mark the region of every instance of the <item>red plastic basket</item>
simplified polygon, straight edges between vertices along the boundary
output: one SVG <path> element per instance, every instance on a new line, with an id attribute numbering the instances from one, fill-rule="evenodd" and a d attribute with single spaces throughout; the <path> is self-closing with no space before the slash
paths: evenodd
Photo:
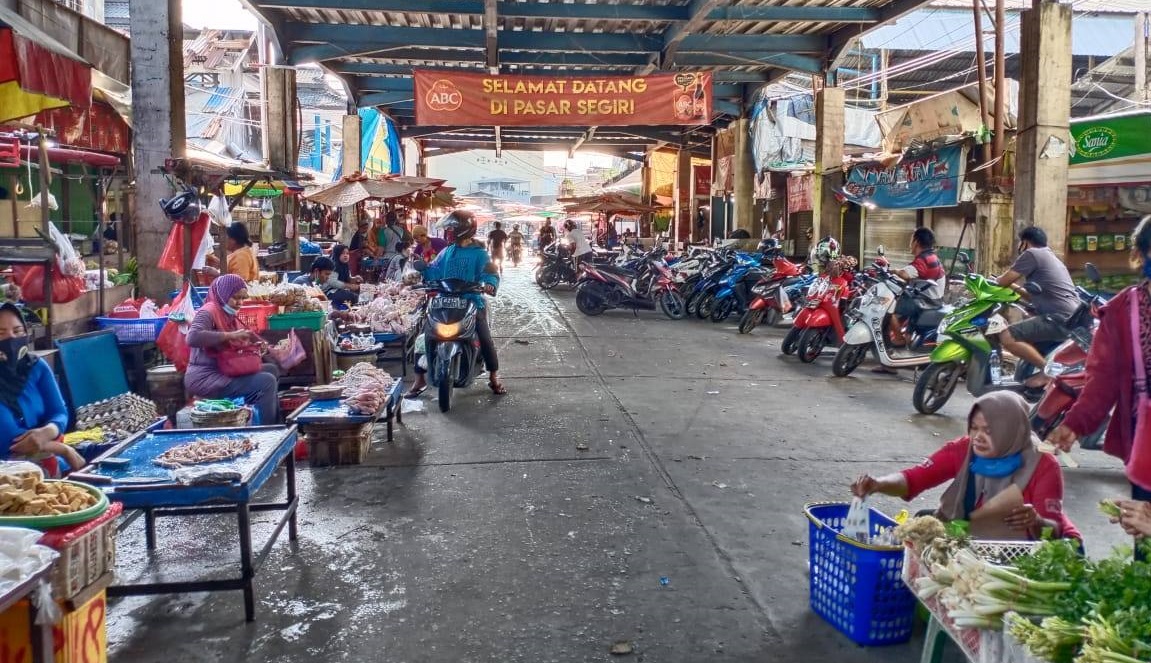
<path id="1" fill-rule="evenodd" d="M 268 318 L 272 315 L 278 314 L 278 306 L 271 304 L 244 304 L 239 309 L 237 313 L 237 317 L 245 326 L 254 331 L 264 331 L 268 329 Z"/>

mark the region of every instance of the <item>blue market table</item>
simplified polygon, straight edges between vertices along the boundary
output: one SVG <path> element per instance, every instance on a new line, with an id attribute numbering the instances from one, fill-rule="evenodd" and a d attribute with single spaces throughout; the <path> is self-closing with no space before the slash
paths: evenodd
<path id="1" fill-rule="evenodd" d="M 249 428 L 144 431 L 109 450 L 94 461 L 89 472 L 74 473 L 70 478 L 99 485 L 111 499 L 136 512 L 120 524 L 121 531 L 142 514 L 145 520 L 146 545 L 149 552 L 156 548 L 155 522 L 157 517 L 236 513 L 240 551 L 240 576 L 224 579 L 114 585 L 108 589 L 109 596 L 145 595 L 243 590 L 246 621 L 255 619 L 254 577 L 286 525 L 291 543 L 298 538 L 296 468 L 293 453 L 297 437 L 297 427 L 270 426 Z M 250 438 L 258 445 L 253 451 L 232 460 L 194 465 L 195 469 L 208 468 L 228 472 L 233 475 L 222 483 L 182 484 L 172 472 L 152 462 L 169 448 L 198 440 Z M 251 512 L 283 511 L 266 543 L 258 553 L 253 554 Z M 286 499 L 282 502 L 253 502 L 254 497 L 281 465 L 286 469 Z"/>

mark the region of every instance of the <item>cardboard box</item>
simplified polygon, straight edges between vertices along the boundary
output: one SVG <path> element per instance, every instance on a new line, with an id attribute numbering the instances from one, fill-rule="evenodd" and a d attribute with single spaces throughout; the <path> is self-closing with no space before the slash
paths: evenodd
<path id="1" fill-rule="evenodd" d="M 58 602 L 65 614 L 54 627 L 54 662 L 59 663 L 108 663 L 106 621 L 107 599 L 105 589 L 112 583 L 113 577 L 110 573 L 70 601 Z M 0 660 L 4 663 L 32 663 L 28 601 L 22 601 L 4 613 L 0 613 Z"/>

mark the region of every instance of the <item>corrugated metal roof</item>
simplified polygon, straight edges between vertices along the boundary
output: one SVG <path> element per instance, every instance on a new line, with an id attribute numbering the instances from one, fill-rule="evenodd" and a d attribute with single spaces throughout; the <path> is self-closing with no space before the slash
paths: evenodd
<path id="1" fill-rule="evenodd" d="M 975 45 L 973 12 L 950 8 L 919 10 L 894 23 L 877 29 L 863 37 L 862 44 L 867 49 L 938 51 L 956 49 L 974 53 Z M 1084 14 L 1076 12 L 1072 22 L 1072 50 L 1074 55 L 1111 57 L 1134 42 L 1134 26 L 1132 16 L 1124 14 Z M 1019 53 L 1019 12 L 1013 11 L 1007 14 L 1006 51 L 1010 53 Z M 989 34 L 984 40 L 988 54 L 994 51 L 994 40 Z M 984 22 L 985 30 L 990 30 L 990 19 Z"/>
<path id="2" fill-rule="evenodd" d="M 226 111 L 238 100 L 240 95 L 231 87 L 219 87 L 212 90 L 212 94 L 202 107 L 202 111 L 209 113 L 221 113 Z"/>

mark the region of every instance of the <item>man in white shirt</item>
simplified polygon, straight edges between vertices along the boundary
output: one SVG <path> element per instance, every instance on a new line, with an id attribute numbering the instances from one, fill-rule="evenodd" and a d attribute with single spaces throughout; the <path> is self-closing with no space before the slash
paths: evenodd
<path id="1" fill-rule="evenodd" d="M 582 231 L 573 220 L 568 219 L 564 224 L 565 232 L 564 239 L 571 247 L 572 253 L 577 269 L 580 263 L 590 260 L 592 253 L 592 248 Z"/>

